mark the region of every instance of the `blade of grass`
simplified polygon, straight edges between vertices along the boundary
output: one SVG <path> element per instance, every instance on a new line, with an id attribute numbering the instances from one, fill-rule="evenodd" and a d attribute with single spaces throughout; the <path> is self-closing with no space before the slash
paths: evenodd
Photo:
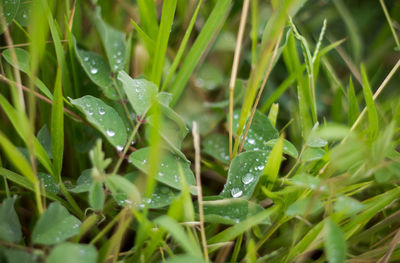
<path id="1" fill-rule="evenodd" d="M 151 79 L 156 85 L 158 88 L 160 85 L 161 77 L 167 48 L 175 13 L 177 2 L 177 0 L 164 0 L 163 4 L 160 27 L 158 31 L 157 39 L 155 49 L 155 53 L 153 61 L 153 65 Z"/>
<path id="2" fill-rule="evenodd" d="M 171 104 L 172 108 L 176 103 L 182 94 L 190 77 L 193 72 L 203 53 L 209 44 L 213 36 L 216 32 L 219 27 L 223 22 L 232 0 L 218 0 L 206 22 L 203 27 L 199 35 L 183 61 L 181 68 L 174 81 L 171 85 L 170 91 L 173 97 Z"/>
<path id="3" fill-rule="evenodd" d="M 58 182 L 61 182 L 61 174 L 63 158 L 64 144 L 64 129 L 63 100 L 61 78 L 61 71 L 58 67 L 55 86 L 54 91 L 54 97 L 52 109 L 51 122 L 51 141 L 53 161 L 55 172 L 58 178 Z"/>
<path id="4" fill-rule="evenodd" d="M 384 13 L 389 25 L 391 31 L 397 47 L 400 51 L 400 43 L 396 32 L 394 28 L 392 20 L 385 4 L 384 0 L 380 0 L 380 3 L 382 7 Z"/>
<path id="5" fill-rule="evenodd" d="M 372 140 L 375 139 L 378 134 L 379 129 L 378 116 L 377 110 L 374 101 L 367 75 L 365 68 L 362 64 L 361 66 L 361 72 L 363 83 L 362 88 L 363 86 L 363 90 L 364 98 L 366 102 L 366 107 L 368 114 L 369 126 L 368 131 L 369 129 L 369 135 Z"/>

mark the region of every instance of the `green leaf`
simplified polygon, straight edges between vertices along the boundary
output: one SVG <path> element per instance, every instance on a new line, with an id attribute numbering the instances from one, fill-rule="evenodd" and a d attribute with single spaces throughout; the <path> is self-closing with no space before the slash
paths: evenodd
<path id="1" fill-rule="evenodd" d="M 158 90 L 157 86 L 153 83 L 144 79 L 133 79 L 124 71 L 120 71 L 118 75 L 118 80 L 121 81 L 123 89 L 127 95 L 129 101 L 131 105 L 137 114 L 137 115 L 142 116 L 147 112 L 157 94 L 157 90 Z"/>
<path id="2" fill-rule="evenodd" d="M 7 198 L 3 200 L 0 206 L 0 240 L 15 243 L 20 241 L 22 237 L 21 227 L 19 219 L 15 211 L 14 207 L 15 199 L 13 198 Z"/>
<path id="3" fill-rule="evenodd" d="M 92 169 L 87 169 L 83 171 L 82 172 L 78 179 L 77 178 L 76 186 L 72 189 L 70 191 L 75 193 L 79 193 L 88 192 L 92 184 Z"/>
<path id="4" fill-rule="evenodd" d="M 51 157 L 52 159 L 51 146 L 51 138 L 50 133 L 48 129 L 46 124 L 42 126 L 42 127 L 37 134 L 37 138 L 39 142 L 43 147 L 50 159 Z"/>
<path id="5" fill-rule="evenodd" d="M 105 200 L 105 194 L 104 192 L 102 183 L 97 181 L 93 181 L 90 188 L 89 187 L 89 192 L 88 197 L 89 203 L 92 208 L 97 211 L 101 211 L 103 208 Z"/>
<path id="6" fill-rule="evenodd" d="M 367 74 L 363 65 L 361 65 L 361 71 L 363 86 L 362 84 L 363 90 L 364 98 L 366 102 L 367 112 L 368 112 L 368 116 L 369 128 L 368 126 L 369 135 L 371 139 L 375 139 L 377 137 L 379 129 L 378 115 L 371 89 L 368 79 Z"/>
<path id="7" fill-rule="evenodd" d="M 152 75 L 151 80 L 158 86 L 159 86 L 161 79 L 162 72 L 168 44 L 168 42 L 172 28 L 172 25 L 174 18 L 177 2 L 177 0 L 165 0 L 163 2 L 161 18 L 160 25 L 158 32 L 153 62 Z"/>
<path id="8" fill-rule="evenodd" d="M 359 109 L 358 101 L 355 92 L 353 82 L 351 76 L 350 78 L 348 92 L 348 109 L 349 107 L 348 114 L 348 124 L 352 126 L 360 114 Z"/>
<path id="9" fill-rule="evenodd" d="M 323 149 L 317 148 L 306 148 L 302 154 L 301 156 L 301 160 L 305 162 L 308 162 L 318 160 L 322 158 L 325 154 L 325 152 Z"/>
<path id="10" fill-rule="evenodd" d="M 58 194 L 60 190 L 60 188 L 56 181 L 55 180 L 51 175 L 44 173 L 38 172 L 37 176 L 38 176 L 39 181 L 44 184 L 44 187 L 46 191 L 54 194 Z"/>
<path id="11" fill-rule="evenodd" d="M 193 173 L 190 169 L 190 163 L 185 161 L 180 158 L 169 153 L 164 153 L 161 159 L 160 166 L 156 175 L 156 180 L 171 187 L 179 190 L 182 188 L 181 181 L 179 174 L 179 166 L 181 167 L 187 184 L 192 186 L 191 193 L 196 194 L 197 192 L 195 188 L 195 179 Z M 147 162 L 149 158 L 150 149 L 148 146 L 147 148 L 143 148 L 134 152 L 130 155 L 129 159 L 133 165 L 134 165 L 144 173 L 148 173 L 150 169 Z"/>
<path id="12" fill-rule="evenodd" d="M 304 188 L 308 188 L 312 190 L 316 190 L 320 185 L 321 181 L 318 177 L 315 177 L 311 175 L 304 173 L 299 173 L 301 174 L 297 174 L 290 179 L 290 180 L 294 185 L 299 186 Z"/>
<path id="13" fill-rule="evenodd" d="M 297 158 L 298 156 L 298 152 L 295 146 L 289 141 L 285 139 L 283 139 L 283 149 L 282 147 L 283 153 L 284 153 L 294 158 Z M 273 139 L 266 142 L 266 145 L 272 148 L 276 143 L 279 140 L 277 139 Z"/>
<path id="14" fill-rule="evenodd" d="M 329 263 L 342 263 L 346 261 L 346 253 L 347 249 L 346 242 L 344 235 L 342 231 L 338 225 L 330 219 L 325 221 L 325 225 L 326 229 L 324 247 L 327 259 Z"/>
<path id="15" fill-rule="evenodd" d="M 96 249 L 93 245 L 79 244 L 67 243 L 63 243 L 56 246 L 51 252 L 46 262 L 49 263 L 68 263 L 72 262 L 77 263 L 96 263 L 98 257 Z"/>
<path id="16" fill-rule="evenodd" d="M 328 142 L 325 140 L 321 138 L 315 136 L 315 134 L 311 134 L 308 138 L 306 142 L 306 145 L 309 147 L 316 148 L 320 148 L 326 146 Z"/>
<path id="17" fill-rule="evenodd" d="M 231 2 L 231 0 L 218 0 L 215 5 L 196 40 L 187 54 L 174 81 L 171 85 L 171 92 L 173 95 L 172 107 L 173 107 L 182 94 L 193 71 L 197 65 L 201 57 L 215 34 L 225 18 Z"/>
<path id="18" fill-rule="evenodd" d="M 183 140 L 186 136 L 188 132 L 185 121 L 182 118 L 182 117 L 169 107 L 163 104 L 159 104 L 161 111 L 161 120 L 156 123 L 153 119 L 153 115 L 151 115 L 146 119 L 151 126 L 158 127 L 158 131 L 161 136 L 165 142 L 169 145 L 174 152 L 183 159 L 187 161 L 186 156 L 179 150 L 181 149 Z"/>
<path id="19" fill-rule="evenodd" d="M 15 17 L 15 20 L 22 26 L 27 27 L 29 24 L 32 14 L 33 8 L 33 4 L 35 4 L 35 2 L 31 2 L 29 1 L 27 2 L 21 2 L 19 6 L 18 11 Z"/>
<path id="20" fill-rule="evenodd" d="M 79 234 L 81 222 L 75 217 L 70 214 L 67 209 L 57 202 L 53 202 L 47 209 L 40 217 L 35 226 L 33 230 L 32 237 L 33 242 L 37 244 L 50 245 L 54 244 L 59 243 L 75 235 Z"/>
<path id="21" fill-rule="evenodd" d="M 61 181 L 61 174 L 63 158 L 64 150 L 64 127 L 63 94 L 61 80 L 61 73 L 60 68 L 57 72 L 55 88 L 54 89 L 54 96 L 51 115 L 51 147 L 53 159 L 53 163 L 55 171 L 55 175 L 60 177 Z"/>
<path id="22" fill-rule="evenodd" d="M 94 19 L 94 23 L 102 41 L 105 50 L 107 55 L 108 61 L 113 72 L 116 72 L 120 70 L 123 70 L 126 58 L 126 48 L 127 50 L 125 39 L 125 34 L 115 29 L 109 25 L 101 19 L 101 14 L 100 9 L 97 9 Z"/>
<path id="23" fill-rule="evenodd" d="M 285 213 L 289 216 L 299 216 L 314 215 L 322 211 L 323 207 L 323 206 L 322 202 L 318 199 L 313 199 L 306 197 L 308 198 L 299 199 L 290 205 L 287 209 Z"/>
<path id="24" fill-rule="evenodd" d="M 123 121 L 115 110 L 99 99 L 89 95 L 74 100 L 70 99 L 71 103 L 77 107 L 86 117 L 88 121 L 104 135 L 111 144 L 115 146 L 117 149 L 121 151 L 127 140 L 127 135 L 126 128 Z"/>
<path id="25" fill-rule="evenodd" d="M 261 184 L 266 185 L 268 185 L 268 189 L 272 189 L 277 177 L 278 177 L 280 167 L 282 159 L 283 139 L 284 138 L 280 137 L 269 154 L 269 157 L 265 166 L 261 179 Z"/>
<path id="26" fill-rule="evenodd" d="M 16 64 L 12 58 L 11 53 L 11 49 L 6 49 L 6 50 L 2 52 L 2 55 L 7 62 L 14 67 L 31 76 L 30 67 L 31 58 L 29 53 L 23 49 L 19 48 L 14 48 L 14 49 L 16 56 Z M 44 95 L 51 100 L 53 100 L 53 96 L 49 89 L 46 86 L 39 78 L 34 77 L 35 84 L 38 88 Z"/>
<path id="27" fill-rule="evenodd" d="M 146 202 L 149 209 L 150 208 L 161 208 L 170 205 L 174 199 L 178 196 L 180 192 L 179 191 L 168 186 L 160 183 L 158 183 L 155 187 L 155 188 L 150 199 L 143 198 L 142 203 Z"/>
<path id="28" fill-rule="evenodd" d="M 23 251 L 16 249 L 7 249 L 3 252 L 6 258 L 6 262 L 9 263 L 22 263 L 20 262 L 27 263 L 33 263 L 38 262 L 34 259 L 36 259 L 36 256 L 31 253 L 25 252 L 27 251 Z"/>
<path id="29" fill-rule="evenodd" d="M 4 18 L 6 25 L 9 25 L 12 21 L 16 15 L 20 4 L 20 1 L 18 0 L 1 0 L 0 5 L 0 7 L 2 11 L 1 16 Z M 4 31 L 3 30 L 3 25 L 1 25 L 0 28 L 0 33 L 1 35 Z"/>
<path id="30" fill-rule="evenodd" d="M 203 202 L 204 218 L 205 222 L 221 224 L 228 224 L 232 225 L 243 221 L 247 218 L 256 214 L 263 211 L 263 207 L 255 203 L 246 200 L 233 198 L 229 199 L 213 200 L 212 201 L 204 200 Z M 267 218 L 262 224 L 270 224 L 270 222 Z M 196 212 L 199 208 L 196 206 Z"/>
<path id="31" fill-rule="evenodd" d="M 229 144 L 228 138 L 226 135 L 220 134 L 212 134 L 208 136 L 202 141 L 203 147 L 203 153 L 205 153 L 226 164 L 230 163 L 229 162 L 229 148 L 228 150 Z"/>
<path id="32" fill-rule="evenodd" d="M 196 75 L 194 82 L 196 86 L 207 91 L 214 90 L 224 83 L 224 76 L 220 69 L 210 63 L 205 63 L 200 67 L 199 71 Z"/>
<path id="33" fill-rule="evenodd" d="M 224 188 L 220 195 L 226 197 L 242 198 L 248 200 L 252 195 L 262 173 L 269 155 L 269 153 L 264 151 L 247 151 L 240 154 L 233 159 L 229 168 L 227 182 L 224 186 Z"/>
<path id="34" fill-rule="evenodd" d="M 196 256 L 201 257 L 202 254 L 200 249 L 198 245 L 191 239 L 189 237 L 185 232 L 182 226 L 177 223 L 176 221 L 171 218 L 167 216 L 160 216 L 162 217 L 158 217 L 155 221 L 155 225 L 156 224 L 163 228 L 170 233 L 175 240 L 179 243 L 186 252 L 192 255 Z"/>
<path id="35" fill-rule="evenodd" d="M 111 71 L 109 66 L 105 60 L 99 55 L 95 53 L 90 51 L 86 51 L 78 48 L 75 41 L 75 53 L 78 60 L 84 70 L 89 78 L 98 86 L 99 86 L 106 97 L 112 100 L 116 100 L 119 99 L 118 93 L 117 93 L 113 84 L 113 81 L 111 77 Z"/>
<path id="36" fill-rule="evenodd" d="M 141 199 L 140 198 L 140 194 L 136 186 L 133 184 L 127 179 L 123 177 L 116 175 L 108 175 L 105 180 L 105 183 L 108 189 L 111 191 L 114 198 L 116 200 L 119 205 L 123 205 L 130 206 L 133 204 L 139 204 Z"/>
<path id="37" fill-rule="evenodd" d="M 208 263 L 203 258 L 199 257 L 194 257 L 193 255 L 189 254 L 183 254 L 185 255 L 180 255 L 171 257 L 166 260 L 165 263 L 188 263 L 186 262 L 195 263 Z"/>
<path id="38" fill-rule="evenodd" d="M 353 215 L 361 211 L 364 207 L 364 205 L 357 200 L 346 196 L 339 196 L 336 201 L 334 205 L 334 208 L 335 212 L 341 213 L 347 216 Z"/>
<path id="39" fill-rule="evenodd" d="M 244 145 L 244 149 L 249 150 L 259 150 L 270 151 L 271 147 L 267 145 L 267 141 L 278 138 L 279 134 L 277 130 L 273 127 L 270 121 L 267 116 L 258 111 L 256 111 L 253 118 L 250 128 L 246 137 Z M 240 112 L 240 110 L 235 110 L 233 116 L 233 133 L 235 133 L 238 127 L 238 123 Z"/>

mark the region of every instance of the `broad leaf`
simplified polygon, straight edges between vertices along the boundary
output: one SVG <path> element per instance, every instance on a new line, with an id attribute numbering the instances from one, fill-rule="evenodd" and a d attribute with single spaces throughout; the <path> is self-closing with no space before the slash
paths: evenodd
<path id="1" fill-rule="evenodd" d="M 76 100 L 70 99 L 71 103 L 77 107 L 86 117 L 88 121 L 100 131 L 107 139 L 107 140 L 119 150 L 121 151 L 127 140 L 127 131 L 123 121 L 115 110 L 99 99 L 89 95 L 87 95 Z"/>
<path id="2" fill-rule="evenodd" d="M 49 263 L 72 263 L 70 262 L 79 263 L 97 263 L 98 254 L 95 247 L 92 245 L 81 244 L 67 243 L 63 243 L 56 246 L 51 252 L 46 262 Z"/>
<path id="3" fill-rule="evenodd" d="M 306 148 L 302 154 L 301 156 L 301 160 L 305 162 L 313 161 L 321 159 L 325 154 L 325 152 L 323 149 L 317 148 Z"/>
<path id="4" fill-rule="evenodd" d="M 15 17 L 15 20 L 22 26 L 26 27 L 28 26 L 32 15 L 33 7 L 34 7 L 33 4 L 35 4 L 35 1 L 22 1 L 19 6 L 18 11 Z"/>
<path id="5" fill-rule="evenodd" d="M 102 20 L 100 10 L 99 8 L 96 12 L 94 19 L 94 23 L 102 41 L 105 50 L 107 55 L 108 61 L 113 72 L 116 72 L 123 69 L 126 55 L 126 51 L 125 34 L 113 28 Z"/>
<path id="6" fill-rule="evenodd" d="M 8 263 L 33 263 L 38 262 L 34 259 L 36 259 L 36 255 L 33 255 L 33 253 L 29 253 L 26 251 L 24 251 L 16 249 L 7 249 L 3 252 L 7 260 L 5 261 Z"/>
<path id="7" fill-rule="evenodd" d="M 283 141 L 283 149 L 282 147 L 283 153 L 284 153 L 294 158 L 297 158 L 298 156 L 298 152 L 295 146 L 289 141 L 285 139 Z M 276 143 L 278 139 L 272 139 L 266 143 L 266 145 L 271 147 L 272 148 Z"/>
<path id="8" fill-rule="evenodd" d="M 249 150 L 262 150 L 267 151 L 271 150 L 271 147 L 267 145 L 267 142 L 273 139 L 277 139 L 279 135 L 278 131 L 273 127 L 270 121 L 267 116 L 258 111 L 256 111 L 253 118 L 250 128 L 246 137 L 244 145 L 244 149 Z M 240 110 L 235 110 L 233 117 L 233 133 L 236 133 L 236 129 L 238 128 L 238 123 L 240 112 Z"/>
<path id="9" fill-rule="evenodd" d="M 203 147 L 203 152 L 226 164 L 230 163 L 229 162 L 229 143 L 228 138 L 226 135 L 220 134 L 212 134 L 208 136 L 202 141 Z"/>
<path id="10" fill-rule="evenodd" d="M 45 184 L 44 185 L 45 190 L 51 193 L 56 194 L 60 191 L 60 187 L 52 176 L 48 174 L 39 172 L 37 175 L 40 182 L 41 183 Z"/>
<path id="11" fill-rule="evenodd" d="M 0 206 L 0 240 L 11 242 L 18 242 L 22 239 L 21 226 L 19 220 L 14 208 L 15 198 L 8 198 L 3 200 L 2 204 Z"/>
<path id="12" fill-rule="evenodd" d="M 75 50 L 76 56 L 81 65 L 88 76 L 96 85 L 100 87 L 103 92 L 105 96 L 113 100 L 119 99 L 117 92 L 114 87 L 112 78 L 111 77 L 111 71 L 109 66 L 105 60 L 99 55 L 95 53 L 90 51 L 86 51 L 78 48 L 75 43 Z"/>
<path id="13" fill-rule="evenodd" d="M 213 90 L 217 88 L 224 83 L 224 76 L 220 69 L 216 67 L 210 63 L 205 63 L 200 67 L 199 71 L 196 76 L 194 82 L 196 86 L 205 90 Z"/>
<path id="14" fill-rule="evenodd" d="M 16 15 L 20 4 L 20 1 L 18 0 L 1 0 L 0 3 L 0 7 L 2 11 L 1 15 L 5 20 L 6 25 L 10 24 Z M 3 32 L 3 27 L 1 24 L 0 29 L 0 33 L 1 35 L 4 31 Z"/>
<path id="15" fill-rule="evenodd" d="M 152 103 L 154 98 L 156 97 L 158 88 L 155 84 L 151 82 L 144 79 L 132 79 L 125 71 L 120 71 L 118 75 L 118 80 L 121 81 L 124 90 L 132 107 L 139 116 L 143 116 L 147 111 L 150 107 Z"/>
<path id="16" fill-rule="evenodd" d="M 248 151 L 242 153 L 237 156 L 232 160 L 231 165 L 229 169 L 227 181 L 225 185 L 223 190 L 220 195 L 225 197 L 229 197 L 249 199 L 252 195 L 262 173 L 264 169 L 269 153 L 264 151 Z"/>
<path id="17" fill-rule="evenodd" d="M 176 189 L 180 190 L 182 186 L 180 176 L 180 169 L 181 169 L 185 178 L 186 182 L 189 186 L 193 186 L 191 190 L 191 194 L 196 194 L 196 190 L 194 189 L 195 183 L 195 179 L 193 173 L 190 168 L 190 164 L 180 158 L 169 153 L 164 153 L 161 159 L 160 166 L 156 175 L 156 180 L 169 186 Z M 133 165 L 134 165 L 144 173 L 148 173 L 150 169 L 149 168 L 147 160 L 149 159 L 150 148 L 143 148 L 134 152 L 130 155 L 129 159 Z"/>
<path id="18" fill-rule="evenodd" d="M 308 188 L 314 190 L 315 190 L 319 187 L 321 180 L 317 177 L 304 173 L 299 173 L 301 174 L 297 174 L 290 179 L 290 180 L 294 185 L 299 186 L 303 188 Z"/>
<path id="19" fill-rule="evenodd" d="M 124 206 L 128 206 L 137 205 L 140 201 L 140 194 L 136 186 L 133 184 L 127 179 L 121 176 L 115 175 L 108 175 L 105 180 L 105 183 L 108 189 L 111 191 L 114 198 L 118 204 Z"/>
<path id="20" fill-rule="evenodd" d="M 79 193 L 88 192 L 91 186 L 92 182 L 92 177 L 91 172 L 92 174 L 92 169 L 87 169 L 83 171 L 82 172 L 78 179 L 77 178 L 76 186 L 72 189 L 70 191 L 75 193 Z"/>
<path id="21" fill-rule="evenodd" d="M 324 248 L 325 248 L 326 257 L 329 263 L 342 263 L 346 261 L 346 253 L 347 249 L 346 242 L 344 235 L 342 231 L 338 225 L 330 219 L 327 219 L 325 223 L 326 230 L 325 235 L 325 244 Z"/>
<path id="22" fill-rule="evenodd" d="M 336 201 L 334 205 L 334 211 L 343 214 L 347 216 L 353 215 L 363 210 L 364 206 L 362 203 L 355 199 L 345 196 L 339 196 Z"/>
<path id="23" fill-rule="evenodd" d="M 37 244 L 50 245 L 54 244 L 59 243 L 71 237 L 76 235 L 80 232 L 80 228 L 81 222 L 75 217 L 70 214 L 67 209 L 57 202 L 53 202 L 47 209 L 40 217 L 35 226 L 33 230 L 32 237 L 33 242 Z"/>

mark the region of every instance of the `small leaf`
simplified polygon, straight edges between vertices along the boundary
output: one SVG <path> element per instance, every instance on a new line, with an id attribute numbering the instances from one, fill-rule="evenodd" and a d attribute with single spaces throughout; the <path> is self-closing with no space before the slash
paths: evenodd
<path id="1" fill-rule="evenodd" d="M 53 202 L 47 209 L 40 217 L 35 226 L 33 230 L 32 236 L 33 242 L 37 244 L 50 245 L 58 243 L 78 234 L 79 234 L 81 222 L 74 216 L 70 215 L 66 208 L 57 202 Z"/>
<path id="2" fill-rule="evenodd" d="M 246 137 L 244 145 L 244 149 L 249 150 L 259 150 L 270 151 L 271 147 L 267 145 L 267 142 L 273 139 L 277 139 L 279 135 L 278 131 L 273 127 L 270 121 L 267 116 L 258 111 L 256 111 L 253 118 L 250 128 Z M 238 122 L 240 111 L 238 110 L 234 112 L 233 119 L 233 133 L 236 133 L 236 129 L 238 128 Z"/>
<path id="3" fill-rule="evenodd" d="M 287 216 L 299 216 L 314 215 L 322 211 L 323 206 L 322 202 L 318 199 L 304 198 L 296 201 L 290 205 L 286 211 Z"/>
<path id="4" fill-rule="evenodd" d="M 199 71 L 196 76 L 194 83 L 197 87 L 201 88 L 207 91 L 216 89 L 217 88 L 224 83 L 224 76 L 220 69 L 210 63 L 205 63 L 200 67 Z"/>
<path id="5" fill-rule="evenodd" d="M 154 98 L 156 97 L 158 88 L 155 84 L 151 82 L 144 79 L 132 79 L 125 71 L 120 71 L 118 75 L 118 80 L 121 81 L 124 90 L 132 107 L 139 116 L 143 116 L 147 111 L 150 107 L 152 103 Z"/>
<path id="6" fill-rule="evenodd" d="M 97 181 L 93 181 L 89 190 L 89 194 L 88 197 L 89 203 L 92 208 L 97 211 L 101 211 L 103 209 L 105 198 L 105 196 L 103 188 L 102 183 L 101 183 Z"/>
<path id="7" fill-rule="evenodd" d="M 232 225 L 240 222 L 251 216 L 263 211 L 263 208 L 258 204 L 241 199 L 225 199 L 208 201 L 204 200 L 203 202 L 204 218 L 205 222 L 215 223 L 222 224 L 228 224 Z M 267 218 L 263 224 L 269 224 L 270 222 Z M 196 211 L 199 209 L 196 207 Z"/>
<path id="8" fill-rule="evenodd" d="M 317 148 L 306 148 L 301 156 L 301 160 L 305 162 L 313 161 L 321 159 L 325 154 L 325 152 L 323 149 Z"/>
<path id="9" fill-rule="evenodd" d="M 17 64 L 15 62 L 12 58 L 11 51 L 11 49 L 7 49 L 2 52 L 2 55 L 4 58 L 9 64 L 25 73 L 31 72 L 30 71 L 30 57 L 29 53 L 25 50 L 21 48 L 14 48 L 14 51 L 16 56 L 16 60 Z"/>
<path id="10" fill-rule="evenodd" d="M 60 190 L 59 186 L 55 180 L 51 175 L 44 173 L 38 172 L 37 176 L 38 176 L 39 181 L 44 184 L 44 186 L 45 190 L 49 192 L 57 195 Z"/>
<path id="11" fill-rule="evenodd" d="M 22 239 L 21 227 L 19 219 L 15 211 L 14 207 L 15 199 L 13 198 L 8 198 L 3 200 L 2 204 L 0 206 L 0 239 L 9 242 L 18 242 Z"/>
<path id="12" fill-rule="evenodd" d="M 51 252 L 46 262 L 49 263 L 72 263 L 70 262 L 79 263 L 97 263 L 98 254 L 95 247 L 93 245 L 79 244 L 67 243 L 63 243 L 56 246 Z"/>
<path id="13" fill-rule="evenodd" d="M 157 174 L 156 175 L 156 180 L 169 186 L 176 189 L 180 190 L 182 186 L 181 185 L 181 180 L 179 174 L 179 166 L 181 166 L 186 182 L 189 186 L 195 186 L 195 179 L 193 173 L 190 168 L 190 164 L 180 158 L 169 153 L 164 153 L 161 159 L 160 166 Z M 129 159 L 132 163 L 134 165 L 144 173 L 148 173 L 150 169 L 149 169 L 147 161 L 149 157 L 150 149 L 148 146 L 147 148 L 143 148 L 134 152 L 130 155 Z M 196 190 L 192 187 L 191 192 L 192 194 L 196 194 Z"/>
<path id="14" fill-rule="evenodd" d="M 364 207 L 362 203 L 355 199 L 345 196 L 339 196 L 334 205 L 334 208 L 335 212 L 343 213 L 343 214 L 348 216 L 353 215 L 361 211 Z"/>
<path id="15" fill-rule="evenodd" d="M 283 149 L 282 147 L 283 153 L 287 154 L 292 157 L 295 158 L 299 157 L 298 156 L 298 152 L 295 146 L 289 141 L 285 139 L 283 139 Z M 275 145 L 278 140 L 279 139 L 272 139 L 266 143 L 266 145 L 271 147 L 271 148 Z"/>
<path id="16" fill-rule="evenodd" d="M 320 148 L 326 146 L 328 142 L 325 140 L 321 138 L 316 136 L 315 133 L 312 133 L 308 138 L 306 142 L 306 145 L 313 148 Z"/>
<path id="17" fill-rule="evenodd" d="M 99 55 L 93 52 L 79 49 L 75 42 L 75 53 L 77 58 L 87 75 L 96 85 L 100 87 L 103 92 L 105 96 L 112 100 L 116 100 L 120 98 L 117 93 L 113 84 L 113 81 L 111 77 L 111 71 L 109 66 L 105 60 Z"/>
<path id="18" fill-rule="evenodd" d="M 94 23 L 102 41 L 105 50 L 107 55 L 108 61 L 113 72 L 116 72 L 123 69 L 126 57 L 126 51 L 125 34 L 115 29 L 102 20 L 100 9 L 97 9 L 94 19 Z"/>
<path id="19" fill-rule="evenodd" d="M 228 150 L 229 144 L 228 138 L 226 135 L 220 134 L 212 134 L 208 136 L 202 141 L 203 147 L 203 152 L 226 164 L 230 163 L 229 162 L 229 148 Z"/>
<path id="20" fill-rule="evenodd" d="M 1 6 L 0 7 L 2 11 L 1 16 L 4 18 L 6 25 L 9 25 L 12 21 L 17 13 L 20 3 L 20 1 L 18 0 L 1 0 L 0 4 Z M 1 25 L 0 28 L 0 33 L 1 35 L 4 31 L 3 30 L 3 25 Z"/>
<path id="21" fill-rule="evenodd" d="M 327 259 L 329 263 L 342 263 L 346 261 L 346 252 L 347 250 L 346 241 L 342 231 L 338 225 L 330 219 L 328 218 L 325 223 L 326 230 L 324 246 Z"/>
<path id="22" fill-rule="evenodd" d="M 301 187 L 308 188 L 312 190 L 316 190 L 319 186 L 321 181 L 318 177 L 315 177 L 311 175 L 304 173 L 299 173 L 301 174 L 297 174 L 290 179 L 290 180 L 293 184 Z"/>
<path id="23" fill-rule="evenodd" d="M 111 191 L 114 198 L 120 206 L 121 205 L 125 205 L 130 206 L 133 204 L 138 204 L 140 201 L 140 194 L 138 190 L 134 184 L 133 184 L 127 179 L 123 177 L 116 175 L 110 175 L 105 178 L 105 183 L 107 187 Z"/>
<path id="24" fill-rule="evenodd" d="M 111 107 L 106 104 L 101 100 L 89 95 L 74 100 L 70 99 L 71 103 L 77 107 L 86 117 L 88 121 L 98 129 L 107 139 L 107 140 L 119 150 L 124 146 L 127 140 L 127 135 L 126 128 L 123 121 L 115 110 Z"/>
<path id="25" fill-rule="evenodd" d="M 269 153 L 264 151 L 247 151 L 240 154 L 233 159 L 229 168 L 227 182 L 224 186 L 224 188 L 220 195 L 226 197 L 242 198 L 248 200 L 252 195 L 262 173 L 264 169 Z"/>
<path id="26" fill-rule="evenodd" d="M 77 178 L 76 186 L 72 189 L 70 191 L 75 193 L 79 193 L 88 192 L 92 184 L 92 169 L 87 169 L 83 171 L 82 172 L 78 179 Z"/>

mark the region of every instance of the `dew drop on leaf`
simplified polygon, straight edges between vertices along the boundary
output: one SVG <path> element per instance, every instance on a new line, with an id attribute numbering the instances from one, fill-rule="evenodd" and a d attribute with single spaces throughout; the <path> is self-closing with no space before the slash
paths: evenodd
<path id="1" fill-rule="evenodd" d="M 232 197 L 237 198 L 239 198 L 241 195 L 242 197 L 243 191 L 238 188 L 232 188 L 231 191 Z"/>
<path id="2" fill-rule="evenodd" d="M 250 173 L 248 173 L 242 178 L 242 182 L 246 185 L 254 181 L 255 177 Z"/>

